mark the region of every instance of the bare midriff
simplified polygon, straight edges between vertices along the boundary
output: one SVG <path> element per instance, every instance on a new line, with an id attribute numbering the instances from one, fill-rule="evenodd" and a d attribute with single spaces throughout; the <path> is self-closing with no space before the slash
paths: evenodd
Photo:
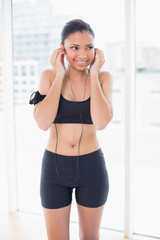
<path id="1" fill-rule="evenodd" d="M 78 155 L 78 149 L 82 128 L 82 124 L 65 123 L 61 124 L 56 124 L 58 133 L 58 136 L 57 151 L 55 151 L 57 138 L 55 124 L 53 124 L 50 128 L 49 138 L 48 141 L 46 148 L 47 150 L 58 153 L 63 155 L 74 156 Z M 83 124 L 83 131 L 80 143 L 80 148 L 79 155 L 87 154 L 97 150 L 101 147 L 100 146 L 97 138 L 95 126 L 92 124 Z"/>
<path id="2" fill-rule="evenodd" d="M 79 141 L 80 139 L 82 128 L 82 124 L 80 123 L 62 123 L 56 124 L 58 133 L 58 137 L 57 150 L 55 149 L 56 147 L 56 142 L 57 140 L 55 124 L 53 123 L 49 130 L 50 129 L 48 142 L 46 146 L 46 149 L 50 151 L 55 152 L 59 154 L 71 156 L 77 156 L 78 154 Z M 87 154 L 92 152 L 98 150 L 100 147 L 96 133 L 96 129 L 94 125 L 95 124 L 83 124 L 83 130 L 81 139 L 80 144 L 80 148 L 79 155 Z M 73 101 L 72 96 L 72 94 L 69 81 L 66 82 L 66 78 L 65 77 L 62 85 L 62 89 L 61 93 L 64 97 L 66 99 Z M 88 77 L 85 94 L 85 100 L 89 98 L 91 94 L 90 90 L 91 88 L 90 81 L 90 77 Z M 82 99 L 82 98 L 78 96 L 78 95 L 82 96 L 82 92 L 84 87 L 83 85 L 81 92 L 80 90 L 80 86 L 79 84 L 73 89 L 78 89 L 75 93 L 78 100 L 79 101 L 83 100 Z M 51 76 L 53 79 L 52 74 L 52 70 L 51 72 Z"/>

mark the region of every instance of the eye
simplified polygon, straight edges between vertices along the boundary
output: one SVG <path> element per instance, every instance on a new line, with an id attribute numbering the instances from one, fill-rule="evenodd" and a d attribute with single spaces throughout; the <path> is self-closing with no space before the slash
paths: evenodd
<path id="1" fill-rule="evenodd" d="M 88 46 L 88 49 L 93 49 L 93 46 Z"/>
<path id="2" fill-rule="evenodd" d="M 78 47 L 74 46 L 70 48 L 76 50 L 78 49 Z"/>

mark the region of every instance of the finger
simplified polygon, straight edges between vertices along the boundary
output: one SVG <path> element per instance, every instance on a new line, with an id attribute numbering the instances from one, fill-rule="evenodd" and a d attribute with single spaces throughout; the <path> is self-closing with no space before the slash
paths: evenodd
<path id="1" fill-rule="evenodd" d="M 61 48 L 57 48 L 59 49 L 54 50 L 52 54 L 53 55 L 58 55 L 56 54 L 60 52 L 64 50 Z"/>
<path id="2" fill-rule="evenodd" d="M 64 55 L 65 55 L 65 52 L 63 51 L 61 51 L 57 53 L 56 58 L 56 60 L 59 56 Z"/>
<path id="3" fill-rule="evenodd" d="M 55 49 L 54 52 L 56 52 L 60 50 L 62 50 L 64 49 L 60 47 L 60 48 Z"/>
<path id="4" fill-rule="evenodd" d="M 53 52 L 51 56 L 51 59 L 56 59 L 59 53 L 63 52 L 65 51 L 61 48 L 62 49 L 58 49 Z"/>
<path id="5" fill-rule="evenodd" d="M 59 61 L 63 66 L 65 69 L 64 59 L 64 55 L 66 54 L 62 53 L 58 55 L 57 59 L 58 63 Z"/>
<path id="6" fill-rule="evenodd" d="M 95 55 L 99 55 L 101 51 L 100 49 L 96 48 L 95 49 Z"/>
<path id="7" fill-rule="evenodd" d="M 61 57 L 65 55 L 66 54 L 62 51 L 61 50 L 58 54 L 57 52 L 57 56 L 51 57 L 50 62 L 52 65 L 58 61 L 59 62 L 61 62 L 62 58 L 64 57 Z"/>
<path id="8" fill-rule="evenodd" d="M 96 48 L 96 52 L 101 53 L 99 54 L 103 54 L 103 51 L 100 49 Z"/>
<path id="9" fill-rule="evenodd" d="M 100 53 L 103 52 L 101 49 L 97 48 L 95 48 L 96 53 Z"/>
<path id="10" fill-rule="evenodd" d="M 97 49 L 96 48 L 95 54 L 95 58 L 97 58 L 98 55 L 99 57 L 99 53 Z"/>
<path id="11" fill-rule="evenodd" d="M 57 60 L 61 60 L 62 58 L 63 56 L 64 58 L 65 53 L 64 52 L 60 52 L 57 56 Z"/>
<path id="12" fill-rule="evenodd" d="M 97 55 L 98 53 L 100 57 L 103 58 L 104 58 L 104 54 L 102 50 L 100 49 L 98 49 L 97 51 Z"/>
<path id="13" fill-rule="evenodd" d="M 57 58 L 59 54 L 65 55 L 66 53 L 64 49 L 63 48 L 61 52 L 60 50 L 57 54 Z"/>

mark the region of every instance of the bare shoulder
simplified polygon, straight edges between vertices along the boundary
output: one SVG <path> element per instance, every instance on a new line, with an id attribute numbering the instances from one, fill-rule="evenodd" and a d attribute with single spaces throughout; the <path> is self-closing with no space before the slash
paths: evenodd
<path id="1" fill-rule="evenodd" d="M 39 92 L 43 95 L 46 95 L 48 92 L 52 84 L 55 77 L 55 73 L 53 69 L 46 69 L 44 70 L 43 70 L 40 77 L 39 88 L 38 87 Z"/>
<path id="2" fill-rule="evenodd" d="M 99 73 L 99 78 L 101 85 L 105 82 L 104 81 L 106 82 L 107 81 L 111 83 L 113 82 L 113 78 L 110 72 L 106 71 L 102 71 L 100 72 Z"/>
<path id="3" fill-rule="evenodd" d="M 113 78 L 110 72 L 104 71 L 103 72 L 99 72 L 99 79 L 101 87 L 104 93 L 110 94 L 110 95 L 112 94 L 113 86 Z"/>

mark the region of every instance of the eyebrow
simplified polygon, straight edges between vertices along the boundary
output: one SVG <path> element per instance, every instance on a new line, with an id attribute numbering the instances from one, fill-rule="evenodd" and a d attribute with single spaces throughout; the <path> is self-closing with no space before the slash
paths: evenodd
<path id="1" fill-rule="evenodd" d="M 84 46 L 88 46 L 92 45 L 93 47 L 93 44 L 91 43 Z M 75 46 L 79 46 L 81 45 L 75 44 L 70 44 Z"/>

